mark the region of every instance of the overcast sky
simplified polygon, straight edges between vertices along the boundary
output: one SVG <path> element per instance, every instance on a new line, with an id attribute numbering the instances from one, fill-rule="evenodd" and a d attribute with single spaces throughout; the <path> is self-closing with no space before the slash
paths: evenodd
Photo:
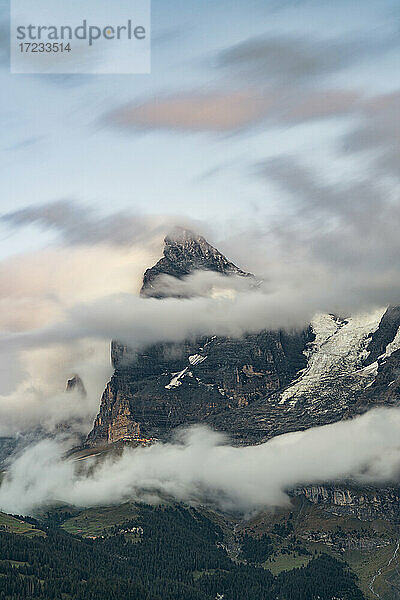
<path id="1" fill-rule="evenodd" d="M 3 48 L 0 77 L 2 126 L 1 145 L 2 212 L 6 212 L 32 204 L 42 204 L 66 198 L 106 211 L 130 209 L 147 213 L 178 215 L 213 222 L 222 237 L 228 237 L 234 222 L 276 218 L 293 192 L 269 169 L 260 168 L 274 159 L 294 161 L 309 170 L 310 178 L 324 184 L 378 178 L 393 191 L 398 189 L 396 153 L 399 129 L 396 92 L 399 86 L 399 46 L 400 12 L 397 0 L 209 0 L 153 1 L 152 75 L 96 76 L 56 76 L 10 75 L 6 55 L 8 2 L 1 0 L 3 18 L 0 32 Z M 1 251 L 10 254 L 51 240 L 53 234 L 32 229 L 13 234 L 6 224 L 1 229 Z M 382 117 L 392 98 L 390 128 Z M 382 173 L 382 150 L 386 150 L 386 173 Z M 371 119 L 379 124 L 371 131 Z"/>

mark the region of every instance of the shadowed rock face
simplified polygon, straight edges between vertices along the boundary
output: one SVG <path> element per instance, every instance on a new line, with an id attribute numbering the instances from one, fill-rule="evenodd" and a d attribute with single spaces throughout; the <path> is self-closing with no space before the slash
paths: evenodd
<path id="1" fill-rule="evenodd" d="M 400 306 L 391 306 L 385 312 L 376 331 L 372 335 L 367 349 L 370 353 L 364 363 L 367 367 L 375 370 L 375 377 L 369 386 L 358 395 L 354 413 L 362 413 L 375 406 L 400 406 L 400 339 L 399 335 L 400 319 Z"/>
<path id="2" fill-rule="evenodd" d="M 239 442 L 254 441 L 247 433 L 240 417 L 240 412 L 262 398 L 266 398 L 284 387 L 295 377 L 297 372 L 305 363 L 303 351 L 308 339 L 308 332 L 262 332 L 256 335 L 249 335 L 239 340 L 215 337 L 185 342 L 179 345 L 163 344 L 151 346 L 130 364 L 118 366 L 103 395 L 99 415 L 87 441 L 91 443 L 109 442 L 139 434 L 143 437 L 162 438 L 178 426 L 219 421 L 221 426 L 216 425 L 217 429 L 225 430 L 225 417 L 232 412 L 238 413 L 228 432 L 236 437 L 238 426 L 241 432 Z M 120 434 L 116 435 L 115 428 L 120 429 Z M 264 437 L 262 431 L 257 439 Z"/>
<path id="3" fill-rule="evenodd" d="M 357 412 L 364 412 L 374 406 L 400 406 L 400 350 L 397 350 L 379 364 L 376 377 L 372 384 L 362 393 L 359 396 L 356 408 Z"/>
<path id="4" fill-rule="evenodd" d="M 393 341 L 400 326 L 400 306 L 389 306 L 387 309 L 381 320 L 379 327 L 372 335 L 368 348 L 369 354 L 364 363 L 367 366 L 375 362 L 378 358 L 384 354 L 387 347 Z"/>
<path id="5" fill-rule="evenodd" d="M 214 424 L 214 416 L 223 424 L 225 414 L 250 406 L 258 400 L 267 398 L 287 386 L 306 365 L 306 358 L 303 352 L 312 335 L 307 331 L 281 331 L 272 332 L 264 331 L 238 339 L 215 336 L 187 341 L 177 344 L 156 344 L 137 354 L 119 342 L 112 342 L 111 355 L 115 372 L 102 397 L 99 414 L 88 437 L 88 444 L 110 443 L 122 439 L 151 438 L 164 438 L 176 427 L 198 423 L 213 423 L 217 429 L 226 429 Z M 161 298 L 154 284 L 157 277 L 165 274 L 180 279 L 198 269 L 213 271 L 228 276 L 253 277 L 230 262 L 203 238 L 186 231 L 180 231 L 174 238 L 166 237 L 163 258 L 152 268 L 145 272 L 141 296 Z M 239 435 L 235 421 L 227 431 L 241 443 L 253 442 L 253 438 L 242 434 L 242 422 Z"/>

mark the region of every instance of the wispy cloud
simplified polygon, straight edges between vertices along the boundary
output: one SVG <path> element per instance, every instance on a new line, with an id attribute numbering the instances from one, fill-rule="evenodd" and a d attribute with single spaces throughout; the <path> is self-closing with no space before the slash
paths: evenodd
<path id="1" fill-rule="evenodd" d="M 208 93 L 196 92 L 166 96 L 155 97 L 140 103 L 133 103 L 120 108 L 106 116 L 106 121 L 113 125 L 129 129 L 164 129 L 173 130 L 226 132 L 240 128 L 253 122 L 265 114 L 269 102 L 267 98 L 257 94 L 254 90 L 228 92 L 216 91 Z"/>
<path id="2" fill-rule="evenodd" d="M 375 165 L 379 172 L 400 177 L 400 90 L 390 93 L 376 96 L 363 103 L 360 113 L 360 119 L 352 131 L 344 138 L 342 148 L 346 153 L 366 151 L 372 153 L 375 160 Z"/>
<path id="3" fill-rule="evenodd" d="M 262 122 L 268 125 L 291 124 L 360 113 L 365 92 L 355 88 L 339 86 L 332 76 L 339 74 L 363 61 L 381 56 L 398 47 L 399 43 L 397 36 L 389 34 L 385 35 L 376 33 L 373 39 L 365 37 L 310 38 L 286 34 L 253 38 L 220 52 L 211 64 L 219 80 L 219 86 L 207 91 L 194 90 L 166 95 L 160 94 L 119 107 L 104 117 L 104 123 L 129 130 L 158 130 L 193 132 L 227 132 L 241 130 Z"/>
<path id="4" fill-rule="evenodd" d="M 282 84 L 299 85 L 314 85 L 317 79 L 325 79 L 331 75 L 365 59 L 385 53 L 398 44 L 397 36 L 375 37 L 373 41 L 369 38 L 335 38 L 327 39 L 309 38 L 293 35 L 275 35 L 277 36 L 252 38 L 220 53 L 218 64 L 225 68 L 229 67 L 238 70 L 247 78 L 271 81 Z"/>
<path id="5" fill-rule="evenodd" d="M 400 204 L 398 191 L 394 191 L 372 177 L 362 177 L 349 182 L 328 182 L 314 170 L 301 164 L 292 157 L 280 157 L 266 162 L 260 166 L 260 174 L 283 189 L 289 196 L 281 216 L 275 220 L 273 235 L 290 254 L 296 249 L 305 252 L 304 260 L 333 271 L 337 280 L 343 277 L 351 278 L 354 285 L 360 285 L 360 293 L 371 301 L 391 290 L 393 304 L 400 301 L 400 287 L 396 284 L 400 276 L 397 267 L 397 257 L 400 252 L 400 242 L 397 232 L 400 226 Z"/>
<path id="6" fill-rule="evenodd" d="M 154 243 L 154 238 L 161 238 L 176 222 L 177 218 L 162 216 L 149 218 L 139 211 L 129 210 L 102 215 L 92 208 L 68 199 L 63 199 L 52 202 L 30 206 L 2 215 L 0 220 L 9 227 L 20 228 L 30 225 L 36 225 L 42 229 L 57 232 L 65 243 L 74 245 L 79 244 L 89 245 L 94 244 L 108 243 L 120 246 L 131 246 L 139 243 L 143 245 Z M 182 218 L 182 224 L 188 223 L 189 219 Z"/>
<path id="7" fill-rule="evenodd" d="M 327 118 L 332 118 L 350 114 L 357 111 L 362 98 L 360 93 L 341 89 L 323 90 L 296 90 L 288 88 L 249 89 L 245 91 L 197 93 L 171 95 L 167 97 L 154 97 L 141 103 L 132 103 L 117 109 L 103 118 L 105 123 L 127 130 L 160 130 L 188 132 L 206 132 L 223 133 L 239 131 L 265 121 L 268 126 L 284 124 L 289 125 Z"/>

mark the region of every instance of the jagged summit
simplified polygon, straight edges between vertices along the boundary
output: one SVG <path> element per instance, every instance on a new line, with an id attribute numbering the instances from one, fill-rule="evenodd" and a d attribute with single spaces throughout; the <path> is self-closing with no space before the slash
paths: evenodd
<path id="1" fill-rule="evenodd" d="M 236 445 L 258 443 L 277 435 L 335 422 L 360 413 L 375 405 L 400 405 L 400 308 L 391 306 L 386 312 L 382 308 L 369 314 L 354 315 L 345 319 L 326 314 L 316 315 L 309 327 L 301 331 L 265 330 L 235 338 L 213 335 L 189 339 L 176 343 L 157 343 L 134 352 L 122 342 L 113 341 L 110 355 L 115 371 L 102 396 L 99 412 L 87 440 L 89 446 L 128 441 L 147 444 L 157 439 L 167 440 L 175 428 L 200 423 L 228 433 Z M 249 288 L 257 285 L 256 278 L 236 266 L 202 237 L 181 228 L 166 237 L 162 258 L 144 274 L 142 296 L 153 298 L 186 298 L 195 291 L 178 281 L 197 270 L 251 278 Z M 171 282 L 156 282 L 159 275 L 171 275 Z"/>
<path id="2" fill-rule="evenodd" d="M 160 275 L 168 275 L 179 279 L 197 270 L 204 270 L 216 272 L 226 276 L 233 275 L 244 277 L 249 277 L 253 275 L 240 269 L 215 248 L 208 243 L 205 238 L 186 229 L 176 228 L 173 232 L 165 237 L 163 257 L 152 267 L 146 270 L 143 279 L 143 285 L 140 292 L 142 296 L 159 298 L 164 296 L 156 290 L 154 285 L 155 279 Z"/>

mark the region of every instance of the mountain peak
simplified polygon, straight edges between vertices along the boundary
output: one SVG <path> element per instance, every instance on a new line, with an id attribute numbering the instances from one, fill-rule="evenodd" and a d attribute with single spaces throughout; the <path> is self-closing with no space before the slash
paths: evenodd
<path id="1" fill-rule="evenodd" d="M 205 239 L 205 238 L 195 233 L 191 230 L 181 227 L 176 226 L 164 239 L 164 243 L 166 247 L 170 246 L 179 245 L 183 246 L 189 243 L 200 243 L 204 242 L 208 244 Z"/>
<path id="2" fill-rule="evenodd" d="M 168 275 L 180 279 L 197 270 L 212 271 L 227 276 L 234 275 L 244 277 L 253 276 L 239 268 L 231 262 L 221 253 L 207 242 L 205 238 L 189 230 L 182 228 L 177 228 L 165 237 L 163 257 L 151 268 L 145 271 L 141 292 L 141 296 L 159 298 L 163 296 L 158 293 L 154 285 L 155 279 L 161 275 Z"/>

